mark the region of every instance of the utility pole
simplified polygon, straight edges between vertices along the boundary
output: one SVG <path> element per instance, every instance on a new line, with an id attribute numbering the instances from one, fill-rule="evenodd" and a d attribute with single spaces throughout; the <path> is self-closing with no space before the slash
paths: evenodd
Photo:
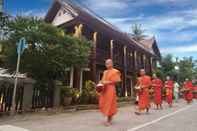
<path id="1" fill-rule="evenodd" d="M 15 114 L 16 100 L 16 94 L 18 81 L 18 77 L 20 64 L 20 59 L 22 54 L 27 47 L 26 39 L 24 37 L 20 39 L 19 42 L 18 44 L 17 42 L 17 52 L 18 56 L 16 70 L 14 84 L 13 92 L 12 101 L 11 115 L 14 115 Z"/>

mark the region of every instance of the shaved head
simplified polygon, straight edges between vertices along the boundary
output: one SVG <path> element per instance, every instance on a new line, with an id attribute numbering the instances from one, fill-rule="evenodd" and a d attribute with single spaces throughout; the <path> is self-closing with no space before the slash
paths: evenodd
<path id="1" fill-rule="evenodd" d="M 107 58 L 106 63 L 113 63 L 112 59 L 108 59 Z"/>
<path id="2" fill-rule="evenodd" d="M 166 79 L 169 80 L 170 80 L 170 76 L 167 76 Z"/>
<path id="3" fill-rule="evenodd" d="M 113 67 L 113 63 L 112 59 L 107 59 L 105 62 L 106 68 L 109 69 Z"/>
<path id="4" fill-rule="evenodd" d="M 142 76 L 146 74 L 145 69 L 140 69 L 140 75 Z"/>
<path id="5" fill-rule="evenodd" d="M 157 75 L 155 74 L 153 74 L 153 78 L 157 78 Z"/>

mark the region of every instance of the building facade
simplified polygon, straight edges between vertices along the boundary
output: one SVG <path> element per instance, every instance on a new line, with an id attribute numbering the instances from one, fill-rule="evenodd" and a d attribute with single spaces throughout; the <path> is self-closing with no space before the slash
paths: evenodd
<path id="1" fill-rule="evenodd" d="M 83 89 L 82 88 L 86 80 L 91 80 L 97 83 L 101 78 L 102 74 L 105 69 L 105 59 L 111 58 L 114 62 L 114 66 L 121 71 L 122 77 L 122 82 L 120 86 L 120 96 L 128 96 L 132 95 L 133 90 L 133 86 L 135 82 L 139 69 L 144 68 L 147 73 L 151 73 L 156 68 L 156 64 L 161 58 L 160 52 L 155 38 L 146 39 L 139 42 L 135 41 L 131 36 L 126 33 L 122 32 L 118 29 L 100 17 L 96 15 L 89 10 L 75 3 L 68 0 L 55 0 L 52 5 L 47 14 L 45 18 L 45 21 L 59 27 L 64 28 L 67 33 L 73 35 L 76 37 L 84 36 L 88 40 L 92 41 L 92 48 L 89 65 L 87 68 L 77 69 L 73 67 L 67 70 L 68 74 L 66 82 L 72 87 L 77 88 Z"/>

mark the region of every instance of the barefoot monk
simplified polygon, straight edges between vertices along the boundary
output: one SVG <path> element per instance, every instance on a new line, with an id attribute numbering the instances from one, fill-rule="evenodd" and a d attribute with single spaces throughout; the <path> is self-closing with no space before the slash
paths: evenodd
<path id="1" fill-rule="evenodd" d="M 191 81 L 188 79 L 186 79 L 184 83 L 184 89 L 186 90 L 184 96 L 185 94 L 185 100 L 186 100 L 188 104 L 192 102 L 193 98 L 193 86 L 192 81 Z"/>
<path id="2" fill-rule="evenodd" d="M 157 109 L 162 109 L 162 90 L 163 84 L 162 80 L 157 77 L 156 74 L 153 74 L 152 86 L 154 90 L 154 102 L 156 106 Z"/>
<path id="3" fill-rule="evenodd" d="M 117 69 L 113 68 L 113 63 L 111 59 L 107 59 L 105 64 L 107 69 L 107 70 L 104 71 L 102 79 L 100 82 L 100 83 L 104 85 L 104 89 L 103 90 L 100 94 L 99 104 L 100 110 L 103 115 L 107 117 L 107 123 L 106 121 L 105 125 L 108 126 L 112 124 L 112 120 L 113 116 L 117 113 L 117 109 L 116 94 L 116 88 L 115 90 L 116 83 L 120 82 L 121 80 L 120 76 L 121 76 L 120 72 Z"/>
<path id="4" fill-rule="evenodd" d="M 137 115 L 140 115 L 145 109 L 148 114 L 149 112 L 150 103 L 149 96 L 149 89 L 151 86 L 151 77 L 147 75 L 146 74 L 144 69 L 141 69 L 140 72 L 140 77 L 138 79 L 137 86 L 141 87 L 140 88 L 138 92 L 139 97 L 138 106 L 138 111 L 134 113 Z"/>
<path id="5" fill-rule="evenodd" d="M 173 98 L 173 92 L 174 84 L 173 79 L 172 81 L 168 75 L 166 78 L 165 84 L 166 94 L 166 100 L 170 108 L 171 106 L 172 108 Z"/>

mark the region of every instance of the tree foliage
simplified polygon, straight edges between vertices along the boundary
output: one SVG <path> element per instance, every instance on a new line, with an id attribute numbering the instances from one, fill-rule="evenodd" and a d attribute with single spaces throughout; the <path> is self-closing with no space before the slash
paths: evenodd
<path id="1" fill-rule="evenodd" d="M 145 30 L 143 30 L 140 24 L 134 24 L 132 27 L 132 35 L 133 39 L 135 39 L 137 41 L 143 40 L 146 36 L 144 34 Z"/>
<path id="2" fill-rule="evenodd" d="M 60 28 L 54 27 L 53 25 L 45 23 L 45 22 L 37 18 L 33 17 L 24 17 L 18 16 L 13 20 L 8 23 L 8 27 L 10 33 L 7 41 L 4 42 L 4 53 L 5 57 L 4 62 L 4 66 L 9 68 L 10 70 L 14 71 L 16 67 L 17 55 L 16 49 L 17 43 L 21 37 L 25 37 L 27 41 L 28 45 L 28 49 L 25 50 L 21 57 L 21 61 L 20 72 L 27 73 L 27 75 L 39 81 L 49 81 L 63 77 L 64 77 L 65 69 L 71 67 L 71 66 L 82 67 L 87 65 L 91 46 L 90 42 L 84 39 L 78 39 L 68 35 L 64 34 L 64 30 Z"/>
<path id="3" fill-rule="evenodd" d="M 193 79 L 194 75 L 194 63 L 195 65 L 194 61 L 195 62 L 192 57 L 184 57 L 183 59 L 179 61 L 180 70 L 181 74 L 180 76 L 180 80 L 183 81 L 185 80 L 185 78 Z"/>
<path id="4" fill-rule="evenodd" d="M 0 13 L 0 40 L 4 40 L 2 39 L 6 37 L 4 36 L 6 36 L 8 32 L 7 30 L 7 26 L 8 20 L 9 22 L 8 16 L 1 12 Z"/>
<path id="5" fill-rule="evenodd" d="M 161 70 L 163 73 L 164 77 L 168 76 L 172 76 L 170 77 L 174 76 L 175 72 L 174 68 L 176 64 L 175 63 L 174 61 L 173 63 L 173 56 L 169 54 L 165 56 L 162 58 L 161 64 L 161 68 L 162 66 Z"/>
<path id="6" fill-rule="evenodd" d="M 158 73 L 160 77 L 164 79 L 167 77 L 165 76 L 169 76 L 175 80 L 179 80 L 177 81 L 182 82 L 187 78 L 192 79 L 196 79 L 197 74 L 196 61 L 191 57 L 185 57 L 179 60 L 177 57 L 175 61 L 174 58 L 171 54 L 169 54 L 164 56 L 163 57 L 161 63 L 161 67 L 159 67 L 156 71 L 157 75 Z M 178 68 L 178 70 L 175 69 L 175 66 L 179 67 Z"/>

